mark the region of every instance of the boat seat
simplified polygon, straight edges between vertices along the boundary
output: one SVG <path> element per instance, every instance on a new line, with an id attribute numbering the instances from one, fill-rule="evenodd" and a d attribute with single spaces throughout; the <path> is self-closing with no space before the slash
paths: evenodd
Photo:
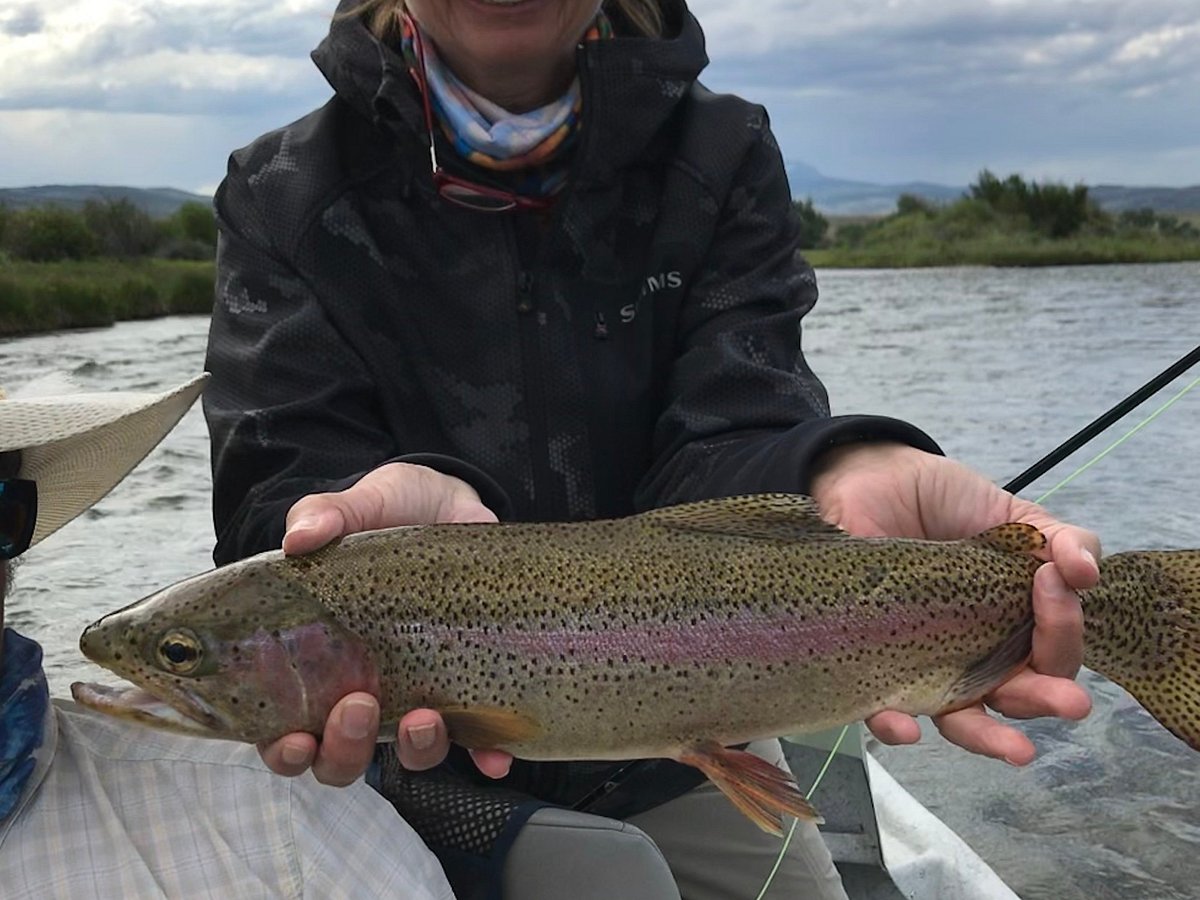
<path id="1" fill-rule="evenodd" d="M 410 772 L 402 768 L 391 745 L 381 745 L 367 780 L 386 798 L 439 858 L 458 900 L 555 900 L 564 896 L 565 885 L 572 900 L 681 900 L 678 889 L 663 854 L 646 834 L 628 822 L 557 807 L 500 785 L 477 785 L 444 767 L 422 772 Z"/>

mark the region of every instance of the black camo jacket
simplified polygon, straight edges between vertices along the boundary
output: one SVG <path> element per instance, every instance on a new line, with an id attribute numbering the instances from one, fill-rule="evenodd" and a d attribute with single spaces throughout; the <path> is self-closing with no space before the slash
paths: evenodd
<path id="1" fill-rule="evenodd" d="M 899 440 L 936 452 L 933 442 L 913 426 L 881 416 L 830 417 L 826 393 L 800 353 L 800 323 L 818 297 L 813 271 L 797 253 L 798 231 L 782 161 L 763 109 L 736 97 L 711 93 L 696 80 L 707 60 L 700 28 L 681 2 L 668 1 L 666 38 L 621 37 L 587 43 L 576 50 L 583 94 L 582 128 L 566 186 L 552 213 L 482 213 L 451 206 L 434 193 L 420 99 L 400 53 L 376 40 L 357 20 L 338 20 L 313 57 L 336 93 L 324 107 L 234 153 L 216 199 L 220 235 L 217 290 L 207 360 L 213 379 L 203 398 L 211 434 L 218 564 L 280 546 L 287 509 L 304 494 L 339 488 L 390 459 L 419 461 L 469 480 L 502 518 L 560 520 L 615 516 L 682 501 L 766 490 L 805 491 L 816 456 L 833 445 L 860 440 Z"/>

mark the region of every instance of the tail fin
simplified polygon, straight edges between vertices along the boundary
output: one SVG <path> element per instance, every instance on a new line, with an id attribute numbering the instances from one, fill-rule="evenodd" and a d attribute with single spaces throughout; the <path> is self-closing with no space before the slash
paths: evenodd
<path id="1" fill-rule="evenodd" d="M 1083 595 L 1085 622 L 1085 664 L 1127 689 L 1165 728 L 1200 751 L 1200 550 L 1174 551 L 1141 551 L 1118 554 L 1103 559 L 1099 586 Z"/>

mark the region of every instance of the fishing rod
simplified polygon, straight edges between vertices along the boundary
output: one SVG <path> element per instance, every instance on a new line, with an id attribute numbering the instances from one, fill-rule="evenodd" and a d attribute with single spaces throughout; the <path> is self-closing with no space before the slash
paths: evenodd
<path id="1" fill-rule="evenodd" d="M 1168 384 L 1200 362 L 1200 344 L 1197 347 L 1080 430 L 1017 476 L 1004 486 L 1005 491 L 1016 494 L 1072 454 Z"/>

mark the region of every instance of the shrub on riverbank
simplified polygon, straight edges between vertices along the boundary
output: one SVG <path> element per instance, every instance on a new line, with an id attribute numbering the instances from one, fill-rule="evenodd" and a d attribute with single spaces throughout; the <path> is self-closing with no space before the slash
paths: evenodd
<path id="1" fill-rule="evenodd" d="M 43 207 L 8 213 L 5 218 L 2 250 L 16 259 L 37 262 L 47 262 L 71 259 L 77 260 L 96 255 L 100 244 L 81 214 L 55 207 Z"/>
<path id="2" fill-rule="evenodd" d="M 814 266 L 856 268 L 889 268 L 970 265 L 999 266 L 1034 266 L 1158 262 L 1200 260 L 1200 231 L 1192 222 L 1143 209 L 1114 216 L 1093 205 L 1084 186 L 1028 184 L 1015 174 L 1002 181 L 985 170 L 963 199 L 943 206 L 909 195 L 900 197 L 895 214 L 873 220 L 850 221 L 839 225 L 824 246 L 805 253 Z"/>
<path id="3" fill-rule="evenodd" d="M 127 199 L 88 200 L 79 211 L 52 205 L 10 210 L 0 206 L 0 252 L 15 260 L 42 262 L 101 258 L 120 259 L 153 258 L 210 260 L 215 256 L 216 224 L 211 207 L 197 202 L 184 203 L 172 216 L 155 220 Z"/>
<path id="4" fill-rule="evenodd" d="M 176 314 L 205 314 L 211 311 L 215 273 L 212 262 L 178 261 L 142 259 L 124 262 L 105 260 L 48 263 L 8 262 L 0 267 L 0 337 L 70 328 L 108 326 L 115 322 Z"/>

